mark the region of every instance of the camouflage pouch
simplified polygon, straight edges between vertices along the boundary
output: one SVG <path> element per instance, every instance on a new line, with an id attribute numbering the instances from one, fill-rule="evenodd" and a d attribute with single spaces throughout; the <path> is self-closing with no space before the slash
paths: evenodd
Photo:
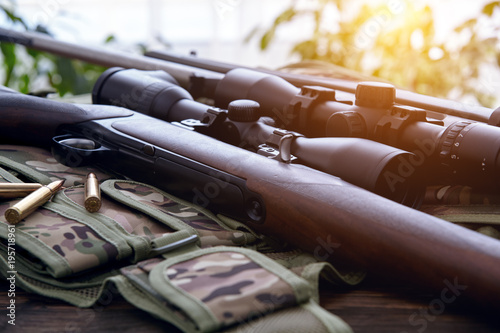
<path id="1" fill-rule="evenodd" d="M 317 304 L 319 275 L 329 276 L 334 283 L 347 285 L 356 284 L 362 280 L 364 273 L 342 274 L 326 263 L 319 263 L 313 258 L 296 250 L 283 251 L 236 221 L 220 216 L 178 199 L 149 185 L 121 179 L 94 169 L 66 167 L 57 163 L 48 152 L 40 149 L 15 146 L 0 146 L 0 181 L 17 182 L 25 181 L 47 183 L 59 179 L 65 179 L 65 188 L 34 213 L 15 226 L 16 284 L 23 289 L 43 295 L 60 299 L 81 307 L 91 307 L 113 290 L 118 292 L 134 305 L 187 331 L 204 332 L 219 330 L 251 330 L 299 332 L 309 331 L 312 326 L 319 332 L 350 331 L 349 327 L 337 317 L 323 310 Z M 88 213 L 83 206 L 83 184 L 89 171 L 95 173 L 101 181 L 102 205 L 99 213 Z M 8 227 L 2 213 L 17 200 L 0 202 L 0 266 L 2 274 L 12 270 L 8 258 Z M 206 291 L 212 291 L 212 301 L 207 301 Z M 189 284 L 190 274 L 198 277 Z M 254 250 L 264 251 L 266 255 L 260 254 Z M 245 305 L 237 309 L 236 303 Z"/>
<path id="2" fill-rule="evenodd" d="M 350 332 L 349 326 L 337 317 L 325 311 L 312 299 L 314 288 L 305 280 L 260 253 L 248 249 L 231 247 L 216 247 L 193 251 L 170 257 L 166 254 L 167 260 L 154 259 L 120 270 L 137 289 L 128 288 L 128 292 L 122 293 L 131 302 L 139 307 L 151 307 L 150 311 L 187 332 L 245 331 L 282 332 Z"/>
<path id="3" fill-rule="evenodd" d="M 456 186 L 432 186 L 428 187 L 425 200 L 421 210 L 429 214 L 489 236 L 500 240 L 500 195 L 495 192 L 487 192 L 466 186 L 454 185 Z"/>
<path id="4" fill-rule="evenodd" d="M 123 243 L 113 241 L 113 236 L 104 232 L 100 233 L 87 224 L 87 217 L 63 205 L 53 202 L 49 202 L 16 225 L 16 262 L 39 274 L 55 277 L 62 277 L 77 273 L 94 266 L 99 262 L 105 263 L 111 259 L 121 259 L 127 255 L 128 249 Z M 54 180 L 60 179 L 63 174 L 67 180 L 66 187 L 82 183 L 85 176 L 85 169 L 73 170 L 60 165 L 45 151 L 37 149 L 26 149 L 20 150 L 15 147 L 3 146 L 0 159 L 2 181 L 19 182 L 25 180 L 47 184 Z M 5 210 L 21 199 L 0 202 L 0 228 L 6 231 L 7 225 L 4 215 Z M 80 255 L 77 261 L 71 259 L 71 254 Z M 98 173 L 100 177 L 107 177 L 102 173 Z M 91 220 L 90 225 L 98 224 Z M 72 251 L 65 251 L 70 247 Z"/>
<path id="5" fill-rule="evenodd" d="M 44 150 L 12 147 L 3 147 L 0 159 L 2 181 L 21 182 L 21 179 L 43 183 L 48 183 L 57 178 L 65 178 L 68 187 L 60 191 L 47 203 L 16 225 L 17 262 L 27 267 L 34 273 L 60 278 L 77 275 L 103 266 L 117 264 L 121 266 L 156 256 L 170 249 L 172 244 L 200 241 L 200 246 L 231 245 L 242 245 L 257 241 L 257 237 L 247 229 L 238 225 L 239 230 L 232 230 L 209 212 L 191 206 L 163 192 L 146 185 L 124 180 L 112 180 L 104 181 L 101 186 L 103 192 L 102 205 L 99 213 L 90 213 L 85 210 L 83 202 L 84 192 L 83 183 L 89 170 L 97 173 L 102 180 L 110 177 L 95 170 L 79 168 L 70 168 L 60 165 Z M 3 215 L 6 209 L 21 199 L 0 202 L 0 228 L 5 230 L 0 236 L 6 242 L 8 224 Z"/>

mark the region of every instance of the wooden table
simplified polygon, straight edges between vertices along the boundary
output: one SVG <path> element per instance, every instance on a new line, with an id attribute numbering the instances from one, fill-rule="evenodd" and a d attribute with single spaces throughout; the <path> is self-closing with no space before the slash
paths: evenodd
<path id="1" fill-rule="evenodd" d="M 493 313 L 487 314 L 483 313 L 474 306 L 456 306 L 452 304 L 447 305 L 442 314 L 436 314 L 440 309 L 429 309 L 436 296 L 388 281 L 368 278 L 364 283 L 350 290 L 330 288 L 322 288 L 321 306 L 341 317 L 357 332 L 395 332 L 399 333 L 466 332 L 500 332 L 500 322 Z M 9 299 L 6 294 L 8 289 L 7 283 L 3 280 L 0 286 L 2 296 L 0 300 L 1 315 L 0 332 L 35 332 L 39 333 L 62 332 L 179 332 L 175 328 L 132 306 L 118 295 L 114 297 L 109 305 L 85 309 L 80 309 L 60 301 L 16 290 L 16 326 L 8 325 L 5 314 Z"/>

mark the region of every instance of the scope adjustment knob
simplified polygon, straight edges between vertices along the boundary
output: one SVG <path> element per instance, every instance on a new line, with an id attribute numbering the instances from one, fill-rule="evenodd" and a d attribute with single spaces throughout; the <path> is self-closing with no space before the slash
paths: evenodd
<path id="1" fill-rule="evenodd" d="M 328 120 L 326 126 L 326 136 L 337 137 L 353 137 L 364 138 L 366 135 L 366 127 L 365 122 L 363 118 L 358 112 L 352 111 L 341 111 L 333 114 Z"/>
<path id="2" fill-rule="evenodd" d="M 260 119 L 260 104 L 256 101 L 244 99 L 239 99 L 241 100 L 236 100 L 229 103 L 228 108 L 228 118 L 233 121 L 240 122 L 254 122 Z"/>
<path id="3" fill-rule="evenodd" d="M 387 109 L 394 105 L 395 103 L 396 88 L 390 84 L 378 82 L 360 82 L 357 86 L 356 90 L 355 99 L 355 104 L 358 106 Z"/>

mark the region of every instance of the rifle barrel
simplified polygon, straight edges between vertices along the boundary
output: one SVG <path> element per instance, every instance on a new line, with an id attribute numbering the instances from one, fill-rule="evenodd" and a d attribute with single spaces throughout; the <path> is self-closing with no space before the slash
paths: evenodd
<path id="1" fill-rule="evenodd" d="M 0 28 L 0 41 L 9 42 L 20 44 L 27 47 L 47 52 L 71 59 L 76 59 L 106 67 L 113 67 L 117 66 L 127 68 L 133 68 L 147 70 L 163 70 L 173 76 L 181 86 L 185 87 L 189 86 L 191 76 L 195 74 L 211 78 L 218 79 L 223 78 L 222 74 L 210 71 L 199 69 L 195 69 L 179 64 L 166 62 L 161 60 L 124 52 L 102 48 L 90 47 L 67 42 L 59 41 L 45 34 L 33 32 L 23 32 Z"/>
<path id="2" fill-rule="evenodd" d="M 0 28 L 0 40 L 24 45 L 31 48 L 107 67 L 119 67 L 152 70 L 162 69 L 172 75 L 182 87 L 188 89 L 190 85 L 190 77 L 195 76 L 201 76 L 209 78 L 221 79 L 229 70 L 236 68 L 245 68 L 244 66 L 234 65 L 208 60 L 204 60 L 192 57 L 183 57 L 164 51 L 147 52 L 147 56 L 133 54 L 100 48 L 88 47 L 77 44 L 55 40 L 45 34 L 32 32 L 23 32 Z M 494 110 L 480 106 L 468 105 L 458 102 L 415 93 L 397 88 L 396 97 L 396 103 L 410 106 L 487 123 Z M 355 92 L 357 82 L 353 81 L 333 78 L 294 74 L 271 70 L 250 68 L 250 69 L 278 76 L 299 87 L 306 85 L 318 85 L 351 94 Z"/>
<path id="3" fill-rule="evenodd" d="M 169 62 L 176 63 L 225 74 L 231 70 L 238 68 L 243 68 L 261 72 L 278 76 L 298 87 L 309 85 L 321 86 L 353 94 L 355 93 L 358 81 L 327 77 L 314 76 L 288 73 L 284 72 L 259 68 L 254 68 L 224 63 L 206 59 L 202 59 L 192 56 L 181 56 L 172 52 L 161 50 L 145 52 L 145 56 L 165 60 Z M 406 90 L 400 89 L 396 89 L 396 101 L 397 103 L 427 110 L 487 123 L 493 111 L 492 109 L 480 106 L 468 105 L 454 101 L 420 94 Z M 373 81 L 380 80 L 373 77 Z"/>

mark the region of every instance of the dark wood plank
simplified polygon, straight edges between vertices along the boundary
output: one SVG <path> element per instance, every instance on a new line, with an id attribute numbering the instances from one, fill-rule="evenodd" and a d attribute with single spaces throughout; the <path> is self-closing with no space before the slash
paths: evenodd
<path id="1" fill-rule="evenodd" d="M 329 311 L 337 315 L 346 321 L 352 327 L 355 332 L 392 332 L 407 333 L 416 332 L 420 333 L 443 332 L 500 332 L 500 324 L 497 314 L 492 312 L 486 313 L 484 309 L 479 309 L 475 305 L 465 302 L 445 303 L 439 301 L 440 297 L 439 293 L 433 293 L 423 292 L 413 287 L 404 286 L 392 281 L 385 281 L 375 278 L 368 278 L 365 282 L 349 291 L 331 287 L 322 289 L 321 305 Z"/>
<path id="2" fill-rule="evenodd" d="M 9 301 L 7 295 L 8 285 L 2 280 L 0 291 L 1 296 L 0 303 L 2 318 L 0 322 L 0 332 L 37 332 L 41 333 L 58 332 L 152 332 L 180 332 L 169 324 L 157 319 L 145 312 L 135 308 L 118 295 L 114 295 L 110 303 L 104 306 L 98 305 L 91 308 L 78 308 L 61 301 L 22 291 L 18 289 L 15 296 L 16 306 L 16 326 L 7 323 L 5 311 Z"/>
<path id="3" fill-rule="evenodd" d="M 321 305 L 347 322 L 357 332 L 415 332 L 419 333 L 448 332 L 500 332 L 500 324 L 493 314 L 483 314 L 474 306 L 461 306 L 447 305 L 445 309 L 430 308 L 434 295 L 408 287 L 373 279 L 368 279 L 363 284 L 350 290 L 332 287 L 322 288 Z M 81 309 L 56 300 L 18 290 L 16 290 L 16 326 L 7 325 L 6 308 L 9 301 L 7 294 L 8 286 L 3 280 L 0 286 L 1 297 L 0 302 L 1 313 L 0 328 L 1 332 L 147 332 L 179 332 L 174 327 L 148 314 L 135 308 L 116 294 L 108 305 L 85 309 Z"/>

